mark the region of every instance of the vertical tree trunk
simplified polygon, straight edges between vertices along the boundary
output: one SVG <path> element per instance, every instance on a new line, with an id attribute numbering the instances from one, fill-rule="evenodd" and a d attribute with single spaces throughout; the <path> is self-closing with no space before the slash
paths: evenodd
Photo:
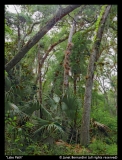
<path id="1" fill-rule="evenodd" d="M 84 99 L 83 114 L 81 128 L 81 137 L 80 141 L 81 145 L 85 146 L 89 145 L 90 137 L 89 139 L 89 134 L 90 118 L 91 101 L 92 90 L 93 82 L 93 80 L 94 72 L 96 68 L 96 65 L 95 65 L 97 61 L 98 60 L 100 55 L 99 54 L 99 49 L 102 37 L 102 35 L 103 33 L 106 20 L 110 11 L 111 5 L 108 5 L 105 9 L 105 11 L 104 11 L 100 21 L 99 24 L 98 29 L 96 35 L 95 42 L 94 40 L 93 50 L 92 48 L 93 52 L 91 54 L 89 62 L 88 71 L 87 69 L 86 83 Z"/>
<path id="2" fill-rule="evenodd" d="M 70 30 L 68 41 L 67 47 L 65 52 L 64 65 L 64 78 L 63 91 L 63 95 L 65 95 L 67 90 L 68 90 L 69 84 L 69 80 L 68 82 L 70 68 L 69 64 L 70 56 L 73 45 L 72 41 L 72 37 L 75 31 L 76 27 L 76 23 L 79 15 L 81 14 L 84 7 L 84 5 L 81 10 L 79 12 L 74 18 L 71 29 Z"/>
<path id="3" fill-rule="evenodd" d="M 78 74 L 74 73 L 74 94 L 76 94 L 76 90 L 77 80 L 77 75 Z"/>
<path id="4" fill-rule="evenodd" d="M 39 88 L 39 93 L 38 91 L 39 98 L 38 96 L 39 100 L 39 103 L 42 104 L 42 69 L 41 71 L 42 67 L 40 63 L 41 61 L 42 56 L 41 58 L 41 54 L 39 50 L 38 52 L 38 72 L 39 80 L 38 78 Z M 40 107 L 40 118 L 44 117 L 42 115 L 42 111 Z"/>

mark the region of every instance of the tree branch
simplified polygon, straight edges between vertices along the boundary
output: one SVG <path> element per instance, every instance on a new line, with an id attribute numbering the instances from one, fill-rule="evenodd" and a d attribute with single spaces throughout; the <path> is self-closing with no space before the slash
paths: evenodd
<path id="1" fill-rule="evenodd" d="M 61 39 L 57 42 L 50 46 L 50 47 L 46 52 L 46 53 L 42 59 L 41 62 L 41 64 L 42 66 L 45 60 L 49 54 L 50 51 L 51 53 L 51 49 L 52 51 L 54 47 L 60 43 L 64 41 L 69 37 L 67 35 L 65 38 Z"/>
<path id="2" fill-rule="evenodd" d="M 58 11 L 52 19 L 48 21 L 46 25 L 37 32 L 26 44 L 17 54 L 12 60 L 5 65 L 5 70 L 8 72 L 18 63 L 31 48 L 46 34 L 56 23 L 66 15 L 75 9 L 81 6 L 82 5 L 70 5 L 65 8 L 62 8 L 64 9 Z"/>
<path id="3" fill-rule="evenodd" d="M 29 33 L 30 35 L 35 25 L 39 24 L 41 22 L 36 22 L 32 24 L 30 31 L 26 33 L 23 37 L 21 41 L 21 45 L 25 44 L 24 43 L 24 39 L 26 38 L 27 35 L 28 37 Z"/>
<path id="4" fill-rule="evenodd" d="M 84 20 L 88 23 L 92 23 L 96 22 L 97 18 L 98 17 L 94 18 L 93 20 L 89 21 L 89 20 L 85 18 L 81 18 Z"/>
<path id="5" fill-rule="evenodd" d="M 27 32 L 27 35 L 26 33 L 25 37 L 31 33 L 35 25 L 39 24 L 40 22 L 41 21 L 33 23 L 29 32 Z"/>
<path id="6" fill-rule="evenodd" d="M 18 51 L 20 47 L 20 41 L 21 37 L 20 30 L 20 25 L 19 14 L 15 6 L 13 5 L 17 13 L 17 17 L 18 17 L 17 23 L 18 35 Z"/>

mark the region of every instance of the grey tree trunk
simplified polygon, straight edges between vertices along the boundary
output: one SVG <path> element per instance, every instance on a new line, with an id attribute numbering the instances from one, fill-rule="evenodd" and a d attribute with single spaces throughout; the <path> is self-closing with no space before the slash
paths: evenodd
<path id="1" fill-rule="evenodd" d="M 27 43 L 16 55 L 12 60 L 5 65 L 5 70 L 8 72 L 18 63 L 31 48 L 46 34 L 56 23 L 66 15 L 75 9 L 81 6 L 82 5 L 71 5 L 67 6 L 67 7 L 63 9 L 59 9 L 59 10 L 51 20 L 47 22 L 47 24 L 36 33 Z"/>
<path id="2" fill-rule="evenodd" d="M 96 34 L 96 39 L 93 45 L 93 47 L 89 62 L 88 71 L 87 69 L 86 83 L 84 99 L 83 114 L 81 128 L 81 136 L 80 141 L 81 145 L 85 146 L 89 145 L 90 138 L 89 135 L 90 117 L 91 103 L 92 90 L 93 82 L 94 72 L 96 68 L 96 65 L 95 65 L 98 60 L 100 55 L 99 54 L 99 49 L 102 37 L 102 35 L 103 33 L 106 20 L 110 11 L 111 5 L 108 5 L 105 10 L 100 21 L 98 30 Z"/>

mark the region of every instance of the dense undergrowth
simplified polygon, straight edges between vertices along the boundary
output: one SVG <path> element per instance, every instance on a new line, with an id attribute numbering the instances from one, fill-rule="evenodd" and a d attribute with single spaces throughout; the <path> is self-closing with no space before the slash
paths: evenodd
<path id="1" fill-rule="evenodd" d="M 100 122 L 101 122 L 107 125 L 110 129 L 109 131 L 102 131 L 95 127 L 91 123 L 90 132 L 90 144 L 86 147 L 80 145 L 79 142 L 76 144 L 75 140 L 70 142 L 66 142 L 68 138 L 66 130 L 62 130 L 60 133 L 61 127 L 56 134 L 56 132 L 54 132 L 57 128 L 58 124 L 51 127 L 52 123 L 43 125 L 42 129 L 40 129 L 38 125 L 36 126 L 34 121 L 30 120 L 31 121 L 28 121 L 23 125 L 18 124 L 17 116 L 12 116 L 11 118 L 10 114 L 6 114 L 5 119 L 5 154 L 8 155 L 117 155 L 117 134 L 116 117 L 111 117 L 106 111 L 104 114 L 105 115 L 102 119 L 102 113 L 101 116 L 101 120 L 99 115 L 99 119 L 97 119 L 96 113 L 94 108 L 94 112 L 92 112 L 92 117 L 96 120 L 100 120 Z M 97 113 L 102 112 L 102 108 L 99 108 Z M 108 117 L 106 122 L 106 116 L 109 116 Z M 97 123 L 100 125 L 97 121 L 93 121 Z"/>

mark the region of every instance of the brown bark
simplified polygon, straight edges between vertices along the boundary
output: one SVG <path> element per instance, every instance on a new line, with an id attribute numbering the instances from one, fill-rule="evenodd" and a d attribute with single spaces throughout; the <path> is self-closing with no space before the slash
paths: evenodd
<path id="1" fill-rule="evenodd" d="M 50 46 L 48 50 L 46 51 L 44 56 L 43 57 L 42 59 L 41 57 L 40 63 L 41 67 L 41 69 L 43 65 L 45 60 L 49 54 L 54 48 L 56 46 L 67 39 L 68 37 L 67 35 L 65 38 L 57 40 L 59 41 Z M 39 77 L 39 74 L 36 79 L 36 82 L 34 83 L 36 83 Z"/>
<path id="2" fill-rule="evenodd" d="M 38 69 L 39 81 L 38 79 L 39 86 L 38 97 L 39 95 L 38 99 L 39 97 L 39 103 L 42 104 L 42 72 L 40 63 L 41 59 L 41 54 L 38 50 Z M 40 118 L 42 118 L 42 112 L 40 107 Z"/>
<path id="3" fill-rule="evenodd" d="M 110 11 L 111 5 L 108 5 L 106 8 L 100 21 L 100 25 L 98 29 L 98 31 L 96 37 L 96 41 L 94 43 L 93 47 L 93 51 L 90 57 L 88 69 L 87 73 L 86 84 L 84 100 L 83 113 L 81 128 L 81 137 L 80 141 L 81 145 L 86 146 L 88 145 L 90 140 L 89 135 L 90 118 L 91 102 L 92 91 L 93 81 L 94 72 L 96 68 L 95 64 L 99 58 L 99 49 L 102 37 L 102 35 L 103 33 L 106 20 Z"/>
<path id="4" fill-rule="evenodd" d="M 66 15 L 75 9 L 81 6 L 82 5 L 71 5 L 67 6 L 67 7 L 63 9 L 59 9 L 59 10 L 53 18 L 49 21 L 48 21 L 46 25 L 38 31 L 38 33 L 33 36 L 26 44 L 16 55 L 12 60 L 5 65 L 5 70 L 8 72 L 18 63 L 31 48 L 46 34 L 56 23 Z"/>
<path id="5" fill-rule="evenodd" d="M 49 54 L 53 49 L 54 47 L 64 41 L 69 37 L 67 35 L 65 38 L 61 39 L 57 42 L 50 46 L 50 47 L 46 52 L 46 53 L 42 59 L 41 62 L 41 64 L 42 66 L 45 60 Z"/>
<path id="6" fill-rule="evenodd" d="M 65 52 L 64 65 L 64 78 L 63 91 L 63 95 L 65 95 L 67 90 L 69 87 L 69 80 L 68 82 L 70 68 L 69 64 L 70 56 L 73 45 L 72 41 L 72 37 L 75 32 L 76 26 L 76 22 L 78 18 L 79 14 L 81 14 L 84 7 L 85 6 L 83 6 L 77 15 L 74 17 L 72 25 L 70 31 L 68 41 L 67 47 Z"/>

